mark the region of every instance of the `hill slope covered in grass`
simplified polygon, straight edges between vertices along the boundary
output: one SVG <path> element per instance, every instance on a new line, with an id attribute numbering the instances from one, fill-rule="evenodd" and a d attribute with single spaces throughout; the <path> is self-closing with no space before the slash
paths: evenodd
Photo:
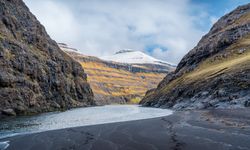
<path id="1" fill-rule="evenodd" d="M 208 34 L 203 37 L 196 47 L 189 52 L 181 61 L 178 65 L 176 71 L 166 76 L 156 89 L 148 91 L 146 95 L 140 103 L 147 106 L 161 107 L 179 109 L 193 109 L 216 108 L 230 108 L 250 106 L 250 4 L 240 7 L 221 18 L 212 28 Z"/>
<path id="2" fill-rule="evenodd" d="M 155 88 L 159 82 L 163 79 L 166 74 L 174 70 L 175 67 L 156 64 L 129 64 L 103 60 L 96 57 L 88 56 L 83 55 L 73 51 L 66 51 L 69 55 L 79 62 L 83 67 L 88 76 L 88 80 L 94 93 L 95 101 L 99 104 L 108 104 L 117 103 L 121 104 L 128 103 L 138 103 L 145 94 L 146 91 L 152 88 Z"/>

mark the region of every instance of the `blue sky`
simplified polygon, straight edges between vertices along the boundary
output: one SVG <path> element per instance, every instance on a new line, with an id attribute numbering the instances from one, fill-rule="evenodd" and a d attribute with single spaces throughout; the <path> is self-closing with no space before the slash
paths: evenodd
<path id="1" fill-rule="evenodd" d="M 211 16 L 216 16 L 214 17 L 219 18 L 229 12 L 236 8 L 238 6 L 243 5 L 249 3 L 250 3 L 250 0 L 192 0 L 191 2 L 196 5 L 201 6 L 206 9 L 204 10 Z M 208 22 L 205 20 L 204 21 L 204 27 L 203 25 L 204 30 L 208 30 L 211 26 L 209 24 L 205 24 Z"/>
<path id="2" fill-rule="evenodd" d="M 23 0 L 44 26 L 51 37 L 58 42 L 62 42 L 78 49 L 82 54 L 98 56 L 110 55 L 121 49 L 133 49 L 143 51 L 159 59 L 175 63 L 178 63 L 185 54 L 194 47 L 203 35 L 208 32 L 211 27 L 220 17 L 229 12 L 238 6 L 250 2 L 249 0 L 125 0 L 127 1 L 119 0 L 53 0 Z"/>

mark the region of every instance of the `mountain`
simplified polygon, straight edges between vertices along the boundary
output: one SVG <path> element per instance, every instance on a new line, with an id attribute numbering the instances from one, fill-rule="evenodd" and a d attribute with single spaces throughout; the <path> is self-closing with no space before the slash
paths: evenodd
<path id="1" fill-rule="evenodd" d="M 101 59 L 109 61 L 117 62 L 121 63 L 134 64 L 151 64 L 160 65 L 168 67 L 174 67 L 176 66 L 170 63 L 159 60 L 152 57 L 140 51 L 128 50 L 121 50 L 110 56 L 101 57 Z"/>
<path id="2" fill-rule="evenodd" d="M 29 10 L 22 0 L 0 0 L 0 115 L 24 115 L 57 110 L 66 109 L 74 107 L 93 105 L 93 93 L 87 81 L 87 77 L 80 64 L 71 58 L 58 47 L 56 42 L 52 40 L 46 32 L 44 28 Z"/>
<path id="3" fill-rule="evenodd" d="M 184 56 L 174 72 L 166 76 L 156 89 L 149 90 L 146 95 L 140 103 L 146 106 L 173 108 L 178 110 L 183 109 L 194 109 L 217 108 L 229 108 L 246 107 L 250 106 L 250 4 L 239 7 L 238 8 L 221 18 L 203 38 L 200 41 L 197 46 L 192 49 L 188 54 Z"/>
<path id="4" fill-rule="evenodd" d="M 97 57 L 89 56 L 84 55 L 74 50 L 65 44 L 60 43 L 59 46 L 67 53 L 81 64 L 84 68 L 88 76 L 88 80 L 93 90 L 96 103 L 101 105 L 104 104 L 108 104 L 117 103 L 121 104 L 128 103 L 138 103 L 144 95 L 146 91 L 152 88 L 155 88 L 159 82 L 163 79 L 166 74 L 174 70 L 173 66 L 166 64 L 152 64 L 148 62 L 146 64 L 140 63 L 139 65 L 137 60 L 135 65 L 130 60 L 130 63 L 110 61 L 104 60 Z"/>

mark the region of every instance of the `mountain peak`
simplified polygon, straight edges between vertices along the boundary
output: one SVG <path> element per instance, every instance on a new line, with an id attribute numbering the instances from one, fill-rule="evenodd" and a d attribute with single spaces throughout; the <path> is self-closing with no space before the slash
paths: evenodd
<path id="1" fill-rule="evenodd" d="M 129 49 L 123 49 L 118 51 L 114 54 L 128 53 L 131 52 L 135 52 L 135 50 Z"/>
<path id="2" fill-rule="evenodd" d="M 139 51 L 128 49 L 123 49 L 125 50 L 121 50 L 110 56 L 105 56 L 100 58 L 107 61 L 119 62 L 118 63 L 135 64 L 150 64 L 161 65 L 174 67 L 176 66 L 172 64 L 164 61 L 160 60 L 148 55 L 141 51 Z"/>

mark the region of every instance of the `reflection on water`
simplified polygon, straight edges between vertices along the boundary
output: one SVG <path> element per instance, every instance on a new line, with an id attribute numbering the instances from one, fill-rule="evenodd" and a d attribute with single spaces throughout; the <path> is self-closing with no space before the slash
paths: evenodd
<path id="1" fill-rule="evenodd" d="M 72 110 L 61 112 L 45 113 L 40 115 L 34 116 L 13 118 L 11 119 L 0 120 L 0 138 L 11 136 L 18 134 L 37 132 L 64 128 L 82 126 L 99 124 L 125 121 L 152 118 L 164 116 L 172 114 L 172 111 L 166 109 L 150 108 L 141 107 L 136 105 L 109 105 L 107 106 L 93 107 L 72 109 Z"/>
<path id="2" fill-rule="evenodd" d="M 8 148 L 9 144 L 9 141 L 4 141 L 6 142 L 0 142 L 0 150 L 4 150 Z"/>

